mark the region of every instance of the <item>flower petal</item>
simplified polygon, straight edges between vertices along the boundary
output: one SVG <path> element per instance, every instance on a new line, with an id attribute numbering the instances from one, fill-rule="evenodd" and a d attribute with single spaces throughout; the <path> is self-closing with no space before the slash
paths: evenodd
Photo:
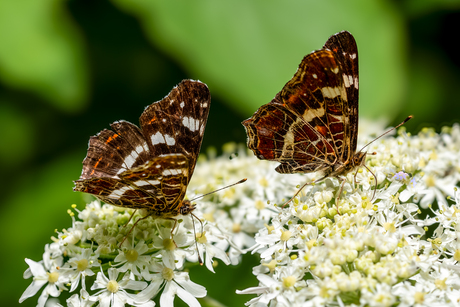
<path id="1" fill-rule="evenodd" d="M 206 288 L 200 285 L 195 283 L 188 279 L 184 280 L 185 279 L 179 279 L 174 280 L 187 291 L 190 293 L 195 297 L 205 297 L 207 293 L 207 292 Z"/>
<path id="2" fill-rule="evenodd" d="M 26 258 L 25 261 L 29 266 L 31 272 L 34 277 L 39 276 L 46 276 L 46 271 L 44 268 L 42 263 L 33 261 L 33 260 Z"/>
<path id="3" fill-rule="evenodd" d="M 19 300 L 19 303 L 21 303 L 26 299 L 33 296 L 40 290 L 42 286 L 46 284 L 48 282 L 45 280 L 34 280 L 28 287 L 21 296 Z"/>
<path id="4" fill-rule="evenodd" d="M 191 307 L 199 307 L 201 306 L 197 299 L 190 293 L 179 287 L 177 287 L 177 296 L 182 299 L 185 303 Z"/>
<path id="5" fill-rule="evenodd" d="M 174 298 L 177 291 L 176 288 L 177 288 L 175 284 L 171 282 L 167 282 L 162 294 L 160 298 L 160 306 L 163 307 L 174 307 Z"/>

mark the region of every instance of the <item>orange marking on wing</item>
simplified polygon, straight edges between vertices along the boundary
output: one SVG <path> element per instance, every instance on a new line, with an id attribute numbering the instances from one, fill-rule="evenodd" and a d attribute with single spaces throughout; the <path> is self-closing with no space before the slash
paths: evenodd
<path id="1" fill-rule="evenodd" d="M 96 163 L 95 162 L 94 167 L 91 173 L 89 174 L 92 175 L 93 175 L 95 171 L 95 170 L 100 162 L 103 158 L 104 157 L 100 157 Z"/>
<path id="2" fill-rule="evenodd" d="M 319 125 L 315 126 L 315 129 L 324 136 L 326 136 L 327 130 L 325 126 L 317 126 Z"/>
<path id="3" fill-rule="evenodd" d="M 294 103 L 300 98 L 298 97 L 302 95 L 302 94 L 300 90 L 296 90 L 295 93 L 291 94 L 288 99 L 288 102 L 290 103 Z"/>
<path id="4" fill-rule="evenodd" d="M 119 136 L 118 134 L 114 134 L 114 135 L 110 137 L 106 140 L 106 144 L 110 143 L 112 141 Z"/>
<path id="5" fill-rule="evenodd" d="M 156 121 L 156 116 L 155 116 L 147 123 L 150 124 L 155 121 Z"/>

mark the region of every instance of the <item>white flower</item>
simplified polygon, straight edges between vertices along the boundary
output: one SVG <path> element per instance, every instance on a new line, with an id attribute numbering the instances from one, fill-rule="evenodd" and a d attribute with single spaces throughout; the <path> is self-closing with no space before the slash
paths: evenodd
<path id="1" fill-rule="evenodd" d="M 149 270 L 154 274 L 145 274 L 146 279 L 151 281 L 149 285 L 137 295 L 140 300 L 148 300 L 156 296 L 160 289 L 164 288 L 160 298 L 160 307 L 170 307 L 174 306 L 174 299 L 176 295 L 188 305 L 193 307 L 200 306 L 200 305 L 196 297 L 202 297 L 206 296 L 206 291 L 204 287 L 191 281 L 187 273 L 183 272 L 178 272 L 174 270 L 174 267 L 169 267 L 159 263 L 152 264 Z"/>
<path id="2" fill-rule="evenodd" d="M 64 275 L 70 280 L 71 284 L 70 292 L 73 292 L 78 286 L 81 279 L 83 289 L 86 289 L 85 278 L 87 276 L 93 276 L 95 273 L 91 269 L 92 267 L 99 266 L 98 258 L 97 254 L 92 255 L 93 252 L 92 249 L 82 249 L 81 253 L 69 259 L 66 264 L 61 270 Z"/>
<path id="3" fill-rule="evenodd" d="M 152 259 L 151 255 L 144 255 L 149 249 L 142 239 L 134 247 L 130 249 L 120 250 L 118 256 L 113 260 L 117 265 L 124 264 L 117 270 L 120 272 L 125 272 L 128 270 L 136 276 L 140 276 L 141 275 L 140 271 L 144 270 L 147 265 L 148 267 L 151 257 Z"/>
<path id="4" fill-rule="evenodd" d="M 211 243 L 216 243 L 222 240 L 229 240 L 223 235 L 218 233 L 218 229 L 209 225 L 205 225 L 203 233 L 196 233 L 196 239 L 199 247 L 198 250 L 201 258 L 203 259 L 205 253 L 206 254 L 205 261 L 205 265 L 210 271 L 214 272 L 212 265 L 214 257 L 222 260 L 226 265 L 230 264 L 230 260 L 224 250 L 220 249 L 217 245 Z"/>
<path id="5" fill-rule="evenodd" d="M 107 307 L 111 306 L 118 307 L 124 306 L 127 304 L 138 306 L 148 303 L 149 299 L 144 299 L 135 294 L 128 293 L 127 290 L 143 290 L 147 285 L 147 283 L 143 281 L 137 281 L 129 279 L 129 274 L 123 276 L 122 280 L 117 280 L 119 273 L 118 269 L 110 268 L 108 271 L 108 277 L 106 277 L 102 271 L 97 274 L 96 280 L 90 290 L 102 289 L 91 296 L 91 299 L 97 299 L 102 307 Z"/>
<path id="6" fill-rule="evenodd" d="M 360 300 L 363 307 L 365 305 L 373 307 L 388 307 L 392 306 L 396 302 L 396 298 L 391 292 L 391 288 L 389 285 L 382 283 L 384 284 L 377 284 L 376 289 L 366 289 L 366 288 L 362 290 L 362 296 Z"/>
<path id="7" fill-rule="evenodd" d="M 90 297 L 88 293 L 83 289 L 81 289 L 80 294 L 81 295 L 75 294 L 70 297 L 70 298 L 66 300 L 67 306 L 72 307 L 89 307 L 93 306 L 96 301 L 94 298 Z"/>
<path id="8" fill-rule="evenodd" d="M 25 260 L 29 267 L 25 274 L 27 276 L 33 275 L 33 281 L 25 291 L 20 298 L 19 301 L 21 303 L 26 299 L 33 296 L 45 285 L 46 285 L 38 299 L 37 307 L 43 307 L 48 299 L 49 296 L 58 297 L 62 290 L 66 290 L 65 284 L 68 280 L 59 271 L 59 266 L 61 261 L 55 261 L 49 258 L 49 254 L 45 252 L 42 262 L 36 262 L 26 258 Z"/>
<path id="9" fill-rule="evenodd" d="M 179 224 L 176 227 L 179 231 L 174 234 L 173 239 L 171 236 L 171 228 L 160 228 L 158 232 L 158 236 L 155 236 L 153 240 L 153 246 L 159 249 L 160 251 L 162 262 L 172 267 L 182 268 L 184 264 L 185 257 L 187 253 L 192 253 L 189 249 L 194 249 L 194 237 L 187 233 L 185 227 Z"/>
<path id="10" fill-rule="evenodd" d="M 171 234 L 172 220 L 146 218 L 137 223 L 120 251 L 119 244 L 142 213 L 136 212 L 133 219 L 128 223 L 133 210 L 92 202 L 78 214 L 79 221 L 72 216 L 72 226 L 60 232 L 52 244 L 46 246 L 43 260 L 37 263 L 27 259 L 30 268 L 24 273 L 25 279 L 34 276 L 34 280 L 21 298 L 21 302 L 45 287 L 39 299 L 39 306 L 43 306 L 49 296 L 57 296 L 69 282 L 71 292 L 80 289 L 80 295 L 74 295 L 66 303 L 71 306 L 87 306 L 98 300 L 100 306 L 153 306 L 153 298 L 163 307 L 173 306 L 176 295 L 190 306 L 199 306 L 197 298 L 207 295 L 205 288 L 191 281 L 185 269 L 198 262 L 198 254 L 209 270 L 213 271 L 213 258 L 219 258 L 225 263 L 239 264 L 245 251 L 250 251 L 260 257 L 260 264 L 252 269 L 260 284 L 237 293 L 257 294 L 246 305 L 256 307 L 309 306 L 455 306 L 460 299 L 460 242 L 460 194 L 457 189 L 460 179 L 460 126 L 456 125 L 438 134 L 428 128 L 414 136 L 401 132 L 396 137 L 385 137 L 369 145 L 365 166 L 340 178 L 330 178 L 307 185 L 299 195 L 283 209 L 282 204 L 296 193 L 299 184 L 312 183 L 320 174 L 291 175 L 279 174 L 274 170 L 277 164 L 259 160 L 242 147 L 227 146 L 223 156 L 199 160 L 187 192 L 188 200 L 247 177 L 247 183 L 197 199 L 194 214 L 203 222 L 193 224 L 191 216 L 179 217 Z M 101 270 L 91 290 L 99 290 L 90 296 L 85 289 L 85 279 L 99 263 Z M 428 206 L 435 201 L 438 206 Z"/>

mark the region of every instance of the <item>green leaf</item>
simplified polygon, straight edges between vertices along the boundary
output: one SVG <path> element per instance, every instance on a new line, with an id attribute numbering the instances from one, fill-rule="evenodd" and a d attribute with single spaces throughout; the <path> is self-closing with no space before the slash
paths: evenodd
<path id="1" fill-rule="evenodd" d="M 343 30 L 348 30 L 356 37 L 360 53 L 361 81 L 361 114 L 369 116 L 392 116 L 402 101 L 405 73 L 403 22 L 397 9 L 388 1 L 258 1 L 236 0 L 232 1 L 188 0 L 170 1 L 113 0 L 119 7 L 139 18 L 149 38 L 167 53 L 172 55 L 188 70 L 191 77 L 202 80 L 210 86 L 211 92 L 245 115 L 251 114 L 261 105 L 269 102 L 295 72 L 303 56 L 315 49 L 320 49 L 330 35 Z"/>
<path id="2" fill-rule="evenodd" d="M 80 107 L 81 103 L 86 99 L 88 89 L 87 80 L 86 62 L 84 57 L 82 39 L 64 8 L 65 1 L 45 0 L 38 1 L 30 0 L 20 1 L 0 1 L 0 77 L 4 83 L 16 88 L 28 90 L 38 95 L 48 102 L 65 111 L 71 111 Z"/>

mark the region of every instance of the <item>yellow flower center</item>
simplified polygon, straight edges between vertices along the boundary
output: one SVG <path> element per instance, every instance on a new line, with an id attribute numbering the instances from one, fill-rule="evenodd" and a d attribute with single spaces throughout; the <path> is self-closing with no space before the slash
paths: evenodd
<path id="1" fill-rule="evenodd" d="M 259 180 L 259 184 L 263 187 L 268 187 L 269 185 L 269 183 L 265 177 L 264 177 Z"/>
<path id="2" fill-rule="evenodd" d="M 206 231 L 202 232 L 204 233 L 196 233 L 196 238 L 197 242 L 203 244 L 207 243 Z"/>
<path id="3" fill-rule="evenodd" d="M 274 226 L 270 226 L 266 224 L 263 225 L 267 228 L 268 232 L 268 234 L 271 234 L 272 232 L 275 228 Z"/>
<path id="4" fill-rule="evenodd" d="M 262 265 L 267 267 L 270 271 L 271 272 L 273 272 L 275 269 L 277 265 L 277 264 L 276 260 L 272 260 L 271 262 L 267 263 L 263 263 Z"/>
<path id="5" fill-rule="evenodd" d="M 384 223 L 384 225 L 383 225 L 385 230 L 391 233 L 394 233 L 396 230 L 395 224 L 394 223 L 390 223 L 386 222 L 388 223 Z"/>
<path id="6" fill-rule="evenodd" d="M 285 231 L 283 232 L 282 233 L 280 238 L 282 241 L 286 241 L 290 239 L 292 235 L 293 234 L 289 231 Z"/>
<path id="7" fill-rule="evenodd" d="M 447 278 L 443 279 L 436 279 L 435 281 L 435 285 L 438 289 L 442 290 L 446 290 L 447 288 L 446 282 Z"/>
<path id="8" fill-rule="evenodd" d="M 171 251 L 173 250 L 177 247 L 176 246 L 173 240 L 174 239 L 170 239 L 168 238 L 163 240 L 163 245 L 166 251 L 167 250 Z"/>
<path id="9" fill-rule="evenodd" d="M 132 263 L 136 261 L 138 258 L 138 252 L 134 249 L 132 249 L 125 252 L 125 256 L 128 262 Z"/>
<path id="10" fill-rule="evenodd" d="M 88 266 L 88 260 L 86 259 L 81 259 L 76 262 L 77 264 L 77 269 L 78 271 L 82 271 L 86 270 L 86 269 Z"/>
<path id="11" fill-rule="evenodd" d="M 55 271 L 56 272 L 47 273 L 48 277 L 48 281 L 49 283 L 53 283 L 57 282 L 59 277 L 59 273 Z"/>
<path id="12" fill-rule="evenodd" d="M 233 233 L 239 233 L 241 230 L 241 225 L 239 223 L 235 223 L 232 225 L 232 229 Z"/>
<path id="13" fill-rule="evenodd" d="M 162 271 L 162 275 L 163 279 L 170 281 L 174 278 L 174 271 L 172 269 L 165 267 Z"/>
<path id="14" fill-rule="evenodd" d="M 287 276 L 289 277 L 284 277 L 283 280 L 283 286 L 284 288 L 288 288 L 293 287 L 296 281 L 296 278 L 293 276 Z"/>
<path id="15" fill-rule="evenodd" d="M 118 292 L 119 288 L 119 286 L 117 282 L 118 281 L 112 280 L 110 280 L 107 284 L 107 290 L 112 293 L 114 293 Z"/>
<path id="16" fill-rule="evenodd" d="M 265 208 L 265 205 L 263 201 L 259 200 L 258 199 L 255 203 L 255 207 L 257 210 L 261 210 Z"/>
<path id="17" fill-rule="evenodd" d="M 434 187 L 436 185 L 435 178 L 432 176 L 427 176 L 425 180 L 426 185 L 429 187 Z"/>
<path id="18" fill-rule="evenodd" d="M 416 292 L 414 295 L 414 299 L 415 303 L 420 304 L 422 304 L 424 301 L 425 293 L 421 292 Z"/>
<path id="19" fill-rule="evenodd" d="M 460 261 L 460 249 L 457 249 L 455 252 L 453 257 L 456 261 Z"/>

